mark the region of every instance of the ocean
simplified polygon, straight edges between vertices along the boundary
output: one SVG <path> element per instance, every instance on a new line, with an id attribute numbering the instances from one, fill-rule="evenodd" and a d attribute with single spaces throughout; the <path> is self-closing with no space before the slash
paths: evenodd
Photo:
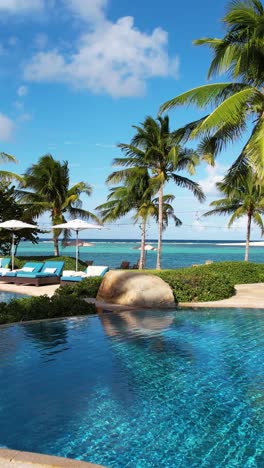
<path id="1" fill-rule="evenodd" d="M 191 240 L 164 240 L 162 252 L 162 269 L 186 267 L 195 264 L 204 264 L 207 259 L 215 262 L 226 261 L 240 261 L 244 260 L 245 246 L 235 241 L 209 240 L 205 241 Z M 131 266 L 136 263 L 139 257 L 139 250 L 136 250 L 132 247 L 140 247 L 139 240 L 109 240 L 87 239 L 87 242 L 93 243 L 93 245 L 80 247 L 80 259 L 85 260 L 93 260 L 95 265 L 106 265 L 112 268 L 118 268 L 122 261 L 129 261 Z M 21 242 L 17 251 L 17 256 L 44 256 L 53 255 L 53 245 L 52 241 L 42 240 L 36 246 L 28 242 Z M 264 263 L 264 246 L 251 246 L 249 256 L 251 262 Z M 147 269 L 155 268 L 156 260 L 156 251 L 147 251 Z M 70 247 L 60 248 L 60 254 L 62 255 L 75 257 L 75 245 Z M 157 248 L 157 241 L 148 239 L 147 243 Z"/>

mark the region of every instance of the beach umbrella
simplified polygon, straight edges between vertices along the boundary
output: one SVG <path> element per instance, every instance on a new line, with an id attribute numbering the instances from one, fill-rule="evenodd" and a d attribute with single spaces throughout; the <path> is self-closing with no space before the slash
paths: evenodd
<path id="1" fill-rule="evenodd" d="M 147 251 L 153 251 L 157 250 L 156 248 L 149 244 L 145 244 L 144 246 L 144 250 Z M 134 249 L 141 250 L 141 246 L 136 246 L 134 247 L 132 248 Z"/>
<path id="2" fill-rule="evenodd" d="M 3 228 L 11 231 L 12 233 L 12 246 L 11 250 L 12 264 L 12 271 L 14 268 L 14 263 L 15 243 L 15 231 L 27 228 L 30 229 L 35 229 L 38 227 L 35 225 L 30 224 L 17 220 L 9 220 L 4 222 L 0 223 L 0 228 Z"/>
<path id="3" fill-rule="evenodd" d="M 79 231 L 90 229 L 100 229 L 98 230 L 105 228 L 102 226 L 89 223 L 81 219 L 74 219 L 64 223 L 52 226 L 53 229 L 67 229 L 72 230 L 76 232 L 76 272 L 78 269 L 78 261 L 79 251 L 78 247 L 79 243 Z"/>

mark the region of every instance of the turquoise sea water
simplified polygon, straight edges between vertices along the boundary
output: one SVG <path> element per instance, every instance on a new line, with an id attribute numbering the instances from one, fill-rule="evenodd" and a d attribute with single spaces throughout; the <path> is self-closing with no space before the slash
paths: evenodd
<path id="1" fill-rule="evenodd" d="M 264 406 L 264 310 L 213 309 L 189 310 L 172 311 L 149 311 L 134 313 L 106 313 L 93 317 L 23 324 L 0 328 L 0 445 L 14 449 L 33 451 L 87 460 L 113 468 L 193 467 L 260 468 L 264 467 L 264 433 L 263 428 Z"/>
<path id="2" fill-rule="evenodd" d="M 245 246 L 219 245 L 224 241 L 187 241 L 164 241 L 162 255 L 162 268 L 177 268 L 194 264 L 204 263 L 206 260 L 221 261 L 240 261 L 244 259 Z M 131 261 L 131 265 L 136 263 L 139 257 L 139 251 L 132 248 L 140 245 L 137 241 L 113 241 L 115 240 L 100 241 L 96 240 L 92 241 L 88 239 L 95 244 L 90 247 L 80 247 L 80 258 L 84 260 L 93 260 L 95 264 L 102 265 L 106 265 L 112 268 L 119 267 L 123 260 Z M 36 245 L 26 242 L 20 244 L 17 255 L 53 255 L 53 244 L 41 242 L 40 244 Z M 264 262 L 264 247 L 250 247 L 250 260 L 253 262 Z M 151 268 L 155 267 L 156 259 L 156 251 L 149 251 L 147 254 L 147 267 Z M 75 256 L 75 246 L 61 249 L 61 254 Z M 156 248 L 157 242 L 149 240 L 147 241 Z"/>

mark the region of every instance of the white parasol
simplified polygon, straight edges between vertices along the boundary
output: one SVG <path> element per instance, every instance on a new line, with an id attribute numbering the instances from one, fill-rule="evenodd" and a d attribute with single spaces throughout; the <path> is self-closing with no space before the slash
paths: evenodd
<path id="1" fill-rule="evenodd" d="M 81 219 L 73 219 L 75 220 L 70 220 L 69 222 L 56 225 L 52 226 L 53 229 L 65 229 L 74 230 L 76 233 L 76 272 L 78 269 L 78 257 L 79 253 L 78 248 L 79 238 L 78 240 L 79 231 L 85 230 L 88 229 L 104 229 L 104 227 L 102 226 L 89 223 Z"/>
<path id="2" fill-rule="evenodd" d="M 15 235 L 15 231 L 27 228 L 30 229 L 34 229 L 38 228 L 38 226 L 26 223 L 21 221 L 15 220 L 10 220 L 0 223 L 0 228 L 8 229 L 8 230 L 12 231 L 12 246 L 11 250 L 12 264 L 12 271 L 14 268 L 14 259 Z"/>

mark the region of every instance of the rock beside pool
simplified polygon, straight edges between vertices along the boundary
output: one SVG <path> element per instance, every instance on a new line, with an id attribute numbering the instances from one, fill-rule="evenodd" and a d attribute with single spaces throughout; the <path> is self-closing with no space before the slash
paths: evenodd
<path id="1" fill-rule="evenodd" d="M 152 308 L 168 308 L 175 307 L 175 303 L 172 291 L 168 284 L 166 283 L 160 278 L 154 275 L 128 271 L 109 271 L 105 276 L 98 292 L 97 299 L 98 301 L 115 304 L 130 306 Z"/>

